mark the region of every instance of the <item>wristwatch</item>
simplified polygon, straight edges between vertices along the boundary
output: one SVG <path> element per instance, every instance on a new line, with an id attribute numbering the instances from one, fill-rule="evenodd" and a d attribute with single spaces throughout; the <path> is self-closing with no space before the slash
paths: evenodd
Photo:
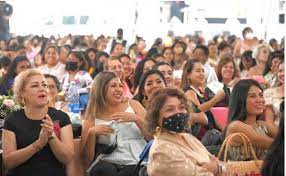
<path id="1" fill-rule="evenodd" d="M 219 172 L 218 171 L 219 175 L 221 173 L 226 173 L 226 168 L 224 163 L 222 162 L 218 162 Z"/>

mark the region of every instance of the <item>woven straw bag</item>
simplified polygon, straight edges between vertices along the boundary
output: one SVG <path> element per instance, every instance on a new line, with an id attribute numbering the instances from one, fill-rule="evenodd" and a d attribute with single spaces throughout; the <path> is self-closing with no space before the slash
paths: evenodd
<path id="1" fill-rule="evenodd" d="M 223 160 L 225 164 L 226 168 L 226 175 L 229 176 L 260 176 L 260 172 L 262 165 L 263 160 L 258 160 L 254 150 L 251 143 L 249 139 L 245 134 L 241 133 L 236 133 L 229 135 L 224 141 L 218 155 L 220 159 L 224 150 L 224 156 Z M 230 143 L 233 139 L 235 137 L 240 137 L 242 140 L 243 144 L 244 154 L 248 154 L 249 157 L 248 145 L 249 146 L 250 152 L 255 160 L 247 161 L 227 161 L 227 155 Z"/>

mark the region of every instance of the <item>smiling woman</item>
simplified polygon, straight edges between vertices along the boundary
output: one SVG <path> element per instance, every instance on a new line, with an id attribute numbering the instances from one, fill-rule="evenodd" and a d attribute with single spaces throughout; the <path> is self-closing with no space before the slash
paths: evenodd
<path id="1" fill-rule="evenodd" d="M 83 122 L 81 148 L 84 160 L 85 167 L 89 167 L 90 175 L 102 175 L 106 176 L 123 175 L 129 175 L 139 160 L 139 155 L 146 145 L 146 141 L 143 137 L 148 138 L 150 137 L 145 127 L 145 110 L 140 103 L 134 100 L 129 100 L 123 97 L 123 89 L 121 80 L 114 72 L 104 71 L 96 76 L 92 85 L 90 98 L 85 115 L 85 121 Z M 107 153 L 100 153 L 99 144 L 115 146 L 111 144 L 116 144 L 117 147 Z M 92 160 L 98 156 L 99 162 L 94 161 Z M 103 154 L 99 157 L 97 154 Z"/>
<path id="2" fill-rule="evenodd" d="M 272 124 L 257 119 L 262 115 L 264 109 L 264 105 L 265 101 L 263 95 L 263 91 L 261 87 L 257 81 L 249 79 L 245 79 L 239 81 L 234 87 L 231 94 L 229 108 L 229 119 L 228 125 L 226 129 L 226 137 L 234 133 L 244 133 L 250 140 L 255 150 L 258 159 L 262 159 L 265 155 L 267 150 L 273 141 L 273 139 L 277 133 L 277 127 Z M 231 147 L 229 151 L 229 159 L 238 161 L 243 160 L 254 159 L 242 153 L 242 141 L 235 139 L 235 143 Z"/>
<path id="3" fill-rule="evenodd" d="M 16 99 L 24 108 L 9 115 L 5 121 L 3 133 L 2 137 L 3 159 L 5 167 L 8 169 L 8 176 L 14 176 L 19 175 L 28 176 L 35 176 L 39 174 L 35 171 L 41 170 L 41 175 L 46 176 L 50 175 L 61 176 L 66 175 L 63 165 L 67 165 L 73 158 L 73 151 L 72 130 L 71 123 L 67 115 L 61 111 L 56 110 L 52 108 L 48 108 L 48 97 L 47 84 L 43 75 L 38 70 L 30 69 L 19 74 L 15 80 L 13 90 Z M 44 157 L 46 161 L 42 161 Z"/>
<path id="4" fill-rule="evenodd" d="M 160 71 L 156 70 L 149 70 L 143 74 L 138 85 L 139 89 L 138 93 L 134 96 L 134 99 L 138 101 L 145 107 L 149 106 L 148 105 L 148 100 L 154 92 L 162 88 L 165 88 L 166 86 L 166 82 L 164 77 Z"/>

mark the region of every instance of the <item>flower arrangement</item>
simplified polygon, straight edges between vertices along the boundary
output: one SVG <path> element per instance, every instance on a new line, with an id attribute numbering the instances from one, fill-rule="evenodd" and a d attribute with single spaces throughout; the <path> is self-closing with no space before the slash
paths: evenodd
<path id="1" fill-rule="evenodd" d="M 17 110 L 21 109 L 21 106 L 15 102 L 11 96 L 4 96 L 0 95 L 0 119 L 4 119 L 11 113 Z"/>

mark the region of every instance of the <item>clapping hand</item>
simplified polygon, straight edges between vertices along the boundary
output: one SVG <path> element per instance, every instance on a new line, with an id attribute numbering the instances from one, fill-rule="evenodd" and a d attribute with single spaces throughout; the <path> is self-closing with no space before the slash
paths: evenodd
<path id="1" fill-rule="evenodd" d="M 54 130 L 54 125 L 52 120 L 48 114 L 47 114 L 43 120 L 42 121 L 43 123 L 41 125 L 43 130 L 47 132 L 49 137 L 53 134 Z"/>

